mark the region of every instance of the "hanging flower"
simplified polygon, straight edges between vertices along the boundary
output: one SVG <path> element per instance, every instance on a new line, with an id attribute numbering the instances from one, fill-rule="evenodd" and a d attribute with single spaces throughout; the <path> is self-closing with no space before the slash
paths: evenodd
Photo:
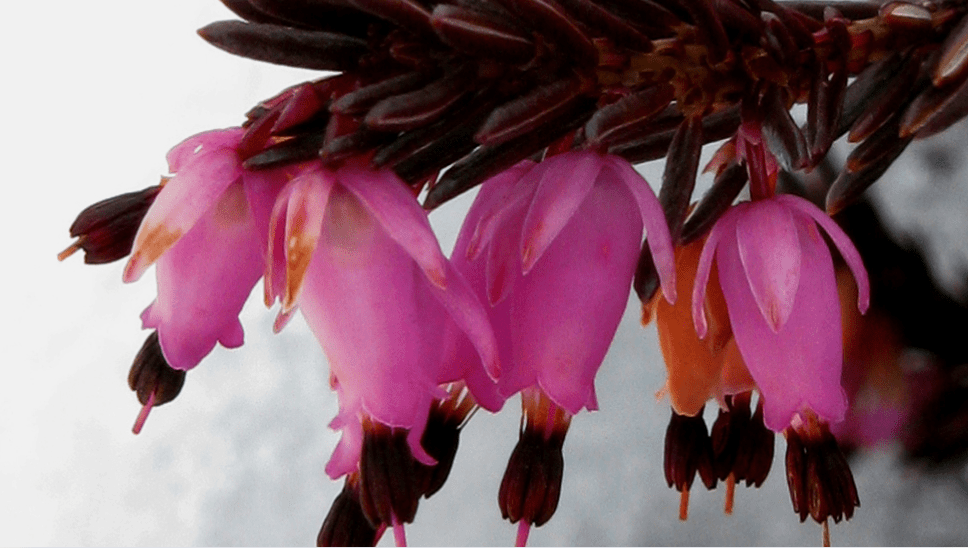
<path id="1" fill-rule="evenodd" d="M 858 253 L 848 238 L 829 216 L 802 198 L 788 194 L 734 205 L 714 226 L 703 248 L 693 290 L 693 316 L 697 333 L 703 339 L 707 332 L 706 317 L 702 309 L 713 259 L 717 261 L 720 282 L 735 340 L 750 373 L 764 399 L 764 419 L 767 426 L 778 432 L 790 424 L 795 414 L 807 409 L 828 422 L 842 421 L 847 408 L 847 402 L 841 383 L 843 356 L 842 330 L 836 279 L 831 254 L 817 227 L 821 226 L 835 244 L 851 270 L 858 287 L 858 308 L 865 312 L 869 304 L 869 288 L 866 271 Z"/>
<path id="2" fill-rule="evenodd" d="M 526 160 L 485 182 L 465 221 L 453 253 L 453 262 L 488 304 L 504 366 L 499 383 L 502 396 L 508 397 L 527 387 L 538 386 L 557 405 L 573 415 L 583 408 L 597 409 L 593 381 L 626 306 L 644 229 L 648 229 L 648 244 L 656 261 L 666 299 L 675 300 L 675 278 L 673 254 L 662 210 L 647 183 L 624 160 L 587 151 L 560 153 L 538 164 Z"/>
<path id="3" fill-rule="evenodd" d="M 244 129 L 234 128 L 202 133 L 189 138 L 172 149 L 167 157 L 172 176 L 163 187 L 145 217 L 136 235 L 132 253 L 122 275 L 125 282 L 137 281 L 152 264 L 157 264 L 158 297 L 142 314 L 143 327 L 157 329 L 163 356 L 172 368 L 186 370 L 193 368 L 219 343 L 230 349 L 243 344 L 243 330 L 237 316 L 265 268 L 265 238 L 268 216 L 275 194 L 287 177 L 281 170 L 251 172 L 243 169 L 238 150 Z"/>
<path id="4" fill-rule="evenodd" d="M 283 321 L 298 306 L 328 357 L 334 386 L 340 395 L 340 413 L 330 426 L 344 432 L 326 471 L 334 479 L 358 468 L 365 424 L 370 423 L 408 430 L 407 442 L 414 458 L 427 465 L 435 463 L 420 444 L 432 401 L 449 397 L 440 385 L 464 379 L 479 404 L 494 411 L 503 405 L 488 375 L 498 375 L 498 353 L 486 312 L 468 285 L 441 252 L 426 215 L 404 184 L 388 170 L 371 170 L 363 161 L 353 160 L 334 171 L 315 164 L 303 171 L 282 191 L 273 211 L 269 236 L 271 259 L 266 279 L 267 302 L 281 299 Z M 452 353 L 462 338 L 476 350 L 476 361 L 454 361 Z"/>

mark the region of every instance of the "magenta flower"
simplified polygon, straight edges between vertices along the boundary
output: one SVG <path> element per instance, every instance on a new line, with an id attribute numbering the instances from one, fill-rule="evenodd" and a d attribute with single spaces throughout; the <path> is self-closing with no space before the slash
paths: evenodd
<path id="1" fill-rule="evenodd" d="M 165 359 L 174 369 L 185 370 L 193 368 L 219 343 L 230 349 L 243 344 L 243 330 L 237 316 L 265 268 L 265 236 L 269 211 L 276 193 L 286 178 L 281 171 L 249 172 L 243 169 L 237 149 L 244 131 L 241 127 L 202 133 L 189 138 L 172 149 L 167 157 L 172 176 L 164 185 L 140 226 L 123 278 L 125 282 L 134 282 L 153 264 L 157 263 L 158 297 L 142 314 L 143 328 L 156 328 Z"/>
<path id="2" fill-rule="evenodd" d="M 468 285 L 441 252 L 426 215 L 404 183 L 388 170 L 370 170 L 363 161 L 353 160 L 334 172 L 316 164 L 302 171 L 281 193 L 273 212 L 269 238 L 271 259 L 266 279 L 266 300 L 281 299 L 283 320 L 298 306 L 328 357 L 334 386 L 340 398 L 340 412 L 330 426 L 343 431 L 340 441 L 325 470 L 333 478 L 355 471 L 359 465 L 363 424 L 371 420 L 393 428 L 408 429 L 407 443 L 415 459 L 427 465 L 435 462 L 419 444 L 433 399 L 449 397 L 440 385 L 464 379 L 479 404 L 494 411 L 503 405 L 489 376 L 499 374 L 497 349 L 485 310 Z M 473 361 L 454 361 L 455 347 L 466 342 L 477 352 Z"/>
<path id="3" fill-rule="evenodd" d="M 869 288 L 867 274 L 858 252 L 845 234 L 828 215 L 804 199 L 787 194 L 735 205 L 714 226 L 702 251 L 693 292 L 693 319 L 700 338 L 706 335 L 706 319 L 701 309 L 713 259 L 717 261 L 720 281 L 735 339 L 741 354 L 764 400 L 764 423 L 777 433 L 789 425 L 796 414 L 808 409 L 827 422 L 838 422 L 844 418 L 848 404 L 841 383 L 843 359 L 842 328 L 837 286 L 831 254 L 817 227 L 821 226 L 836 246 L 852 272 L 858 287 L 858 307 L 863 313 L 869 305 Z"/>
<path id="4" fill-rule="evenodd" d="M 648 243 L 655 259 L 666 299 L 675 300 L 675 278 L 673 253 L 663 212 L 650 187 L 625 160 L 584 150 L 556 155 L 537 164 L 526 160 L 485 182 L 465 221 L 454 250 L 453 261 L 490 306 L 490 316 L 498 341 L 503 369 L 498 385 L 505 398 L 527 387 L 538 386 L 557 405 L 573 415 L 583 408 L 597 409 L 593 381 L 625 309 L 645 227 L 648 231 Z"/>

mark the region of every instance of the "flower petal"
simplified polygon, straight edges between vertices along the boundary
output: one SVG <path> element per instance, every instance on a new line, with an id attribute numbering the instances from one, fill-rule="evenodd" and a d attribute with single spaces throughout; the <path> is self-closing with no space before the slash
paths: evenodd
<path id="1" fill-rule="evenodd" d="M 157 328 L 162 349 L 167 360 L 173 368 L 185 370 L 192 368 L 220 342 L 227 347 L 240 346 L 244 339 L 238 316 L 253 287 L 264 271 L 264 251 L 245 200 L 245 194 L 240 182 L 228 188 L 216 205 L 157 262 L 158 299 L 142 314 L 144 328 Z"/>
<path id="2" fill-rule="evenodd" d="M 544 160 L 541 164 L 544 170 L 539 181 L 524 222 L 521 234 L 520 249 L 522 260 L 522 273 L 528 273 L 554 239 L 573 216 L 591 189 L 604 165 L 603 157 L 596 153 L 587 151 L 577 151 L 560 154 Z"/>
<path id="3" fill-rule="evenodd" d="M 284 292 L 282 302 L 282 313 L 287 313 L 293 309 L 315 249 L 320 237 L 322 224 L 330 193 L 335 183 L 334 175 L 326 169 L 318 167 L 307 171 L 292 181 L 292 185 L 287 207 L 285 231 L 285 247 L 286 269 Z"/>
<path id="4" fill-rule="evenodd" d="M 183 235 L 188 232 L 202 216 L 214 206 L 227 188 L 241 177 L 241 168 L 238 157 L 234 150 L 223 148 L 199 158 L 180 171 L 165 184 L 147 213 L 136 236 L 131 255 L 123 273 L 123 280 L 127 283 L 135 281 L 163 254 L 176 244 Z"/>
<path id="5" fill-rule="evenodd" d="M 745 274 L 759 309 L 767 323 L 774 332 L 779 331 L 789 318 L 800 281 L 801 252 L 797 231 L 789 210 L 781 204 L 768 199 L 736 205 L 741 210 L 737 216 L 736 227 L 736 243 Z"/>
<path id="6" fill-rule="evenodd" d="M 389 170 L 372 171 L 359 162 L 349 162 L 337 171 L 338 181 L 359 198 L 392 239 L 398 243 L 417 263 L 431 282 L 441 288 L 446 288 L 446 259 L 433 232 L 426 214 L 401 180 Z"/>
<path id="7" fill-rule="evenodd" d="M 674 303 L 677 297 L 676 290 L 675 259 L 669 229 L 661 206 L 652 189 L 642 177 L 627 161 L 615 156 L 608 156 L 606 159 L 615 174 L 625 183 L 637 203 L 649 245 L 665 298 L 669 303 Z"/>
<path id="8" fill-rule="evenodd" d="M 782 195 L 774 198 L 788 206 L 809 216 L 821 226 L 831 239 L 850 269 L 858 286 L 858 308 L 863 314 L 868 310 L 870 302 L 870 286 L 867 272 L 859 253 L 849 238 L 830 216 L 806 200 L 792 195 Z"/>
<path id="9" fill-rule="evenodd" d="M 236 127 L 220 130 L 207 131 L 189 137 L 171 149 L 166 156 L 170 173 L 176 174 L 198 158 L 222 148 L 236 150 L 246 130 L 243 128 Z"/>
<path id="10" fill-rule="evenodd" d="M 696 331 L 700 339 L 705 339 L 708 327 L 704 309 L 704 303 L 706 296 L 706 288 L 709 281 L 712 263 L 717 249 L 720 245 L 725 236 L 729 236 L 735 233 L 735 208 L 727 211 L 712 228 L 704 244 L 699 260 L 692 292 L 692 316 Z"/>
<path id="11" fill-rule="evenodd" d="M 814 223 L 795 223 L 803 255 L 799 285 L 793 310 L 786 324 L 778 331 L 773 331 L 763 317 L 746 277 L 737 244 L 726 240 L 720 246 L 717 255 L 721 283 L 727 303 L 735 340 L 749 371 L 764 398 L 764 419 L 767 426 L 777 432 L 788 426 L 796 413 L 808 408 L 828 422 L 841 421 L 846 410 L 846 397 L 841 387 L 842 343 L 839 303 L 832 260 L 828 249 Z"/>

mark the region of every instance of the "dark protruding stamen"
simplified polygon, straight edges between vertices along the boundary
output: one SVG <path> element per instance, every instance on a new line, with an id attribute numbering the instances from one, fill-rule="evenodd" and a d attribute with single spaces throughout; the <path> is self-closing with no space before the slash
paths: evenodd
<path id="1" fill-rule="evenodd" d="M 81 248 L 85 253 L 85 264 L 105 264 L 124 258 L 130 254 L 136 234 L 144 217 L 161 189 L 160 184 L 135 192 L 122 194 L 96 203 L 84 209 L 73 222 L 69 230 L 71 237 L 79 239 L 57 257 L 62 261 Z"/>
<path id="2" fill-rule="evenodd" d="M 683 493 L 690 488 L 697 472 L 705 486 L 709 489 L 715 488 L 718 479 L 715 470 L 712 443 L 701 411 L 694 417 L 680 415 L 673 411 L 665 436 L 664 464 L 665 476 L 668 485 Z"/>
<path id="3" fill-rule="evenodd" d="M 131 389 L 136 392 L 139 402 L 143 405 L 148 405 L 150 398 L 154 395 L 152 406 L 159 406 L 174 400 L 180 392 L 185 382 L 186 372 L 170 367 L 163 354 L 160 344 L 158 333 L 154 331 L 149 335 L 133 361 L 128 377 L 128 384 Z"/>
<path id="4" fill-rule="evenodd" d="M 379 538 L 379 530 L 370 523 L 363 511 L 360 503 L 359 480 L 358 474 L 354 473 L 347 475 L 342 491 L 333 502 L 317 536 L 317 546 L 375 546 Z"/>
<path id="5" fill-rule="evenodd" d="M 408 431 L 400 428 L 391 428 L 376 421 L 365 419 L 363 426 L 364 437 L 360 456 L 360 502 L 364 513 L 371 523 L 389 525 L 412 522 L 416 513 L 420 494 L 417 490 L 415 467 L 417 463 L 413 457 L 407 442 Z"/>
<path id="6" fill-rule="evenodd" d="M 825 424 L 814 421 L 804 427 L 790 427 L 784 432 L 788 444 L 786 458 L 788 484 L 794 509 L 803 522 L 808 515 L 821 524 L 831 517 L 835 523 L 853 516 L 854 508 L 860 506 L 857 490 L 847 461 L 833 436 Z"/>
<path id="7" fill-rule="evenodd" d="M 499 491 L 498 501 L 503 517 L 514 523 L 523 521 L 534 526 L 541 526 L 553 516 L 559 502 L 564 463 L 562 449 L 570 421 L 570 416 L 539 391 L 528 394 L 522 393 L 524 418 L 518 442 L 510 457 Z"/>
<path id="8" fill-rule="evenodd" d="M 360 58 L 369 51 L 367 42 L 355 37 L 329 32 L 305 30 L 260 23 L 249 23 L 238 21 L 223 21 L 210 24 L 198 30 L 200 36 L 213 45 L 230 53 L 255 60 L 295 67 L 319 70 L 341 71 L 352 70 L 358 66 Z"/>

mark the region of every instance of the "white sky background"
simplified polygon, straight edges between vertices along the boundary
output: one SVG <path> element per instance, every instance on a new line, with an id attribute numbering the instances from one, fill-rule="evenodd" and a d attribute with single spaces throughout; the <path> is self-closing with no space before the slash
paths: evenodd
<path id="1" fill-rule="evenodd" d="M 122 264 L 85 266 L 80 254 L 60 264 L 55 255 L 69 244 L 68 227 L 81 208 L 104 198 L 155 184 L 166 169 L 163 157 L 170 147 L 196 132 L 238 124 L 249 107 L 287 86 L 314 77 L 313 73 L 265 65 L 231 56 L 205 44 L 194 31 L 211 21 L 233 17 L 217 0 L 99 1 L 91 2 L 15 2 L 5 7 L 0 49 L 4 67 L 2 156 L 6 197 L 0 204 L 4 251 L 5 325 L 2 331 L 3 379 L 0 383 L 0 545 L 310 545 L 341 483 L 330 481 L 322 471 L 337 438 L 326 426 L 336 410 L 322 353 L 301 321 L 295 321 L 279 336 L 270 335 L 272 315 L 254 298 L 242 315 L 247 345 L 233 352 L 219 348 L 191 374 L 180 397 L 153 411 L 140 437 L 129 432 L 140 406 L 126 385 L 127 369 L 145 337 L 138 316 L 154 297 L 153 275 L 127 286 L 120 283 Z M 576 417 L 565 445 L 565 480 L 561 505 L 552 522 L 532 533 L 533 544 L 817 544 L 820 527 L 796 523 L 785 487 L 780 443 L 773 472 L 760 492 L 738 488 L 735 516 L 721 515 L 722 491 L 693 493 L 690 522 L 677 522 L 678 495 L 664 486 L 661 451 L 669 405 L 652 397 L 664 381 L 653 329 L 639 328 L 633 299 L 598 381 L 601 411 Z M 498 417 L 479 413 L 466 429 L 450 481 L 436 497 L 423 503 L 408 536 L 413 544 L 509 544 L 515 529 L 500 519 L 495 496 L 506 461 L 515 442 L 519 407 L 514 399 Z M 896 467 L 888 451 L 855 464 L 863 507 L 852 522 L 832 528 L 835 544 L 968 543 L 964 484 L 949 478 L 930 478 Z M 431 215 L 446 251 L 452 245 L 467 198 Z M 927 198 L 900 184 L 896 194 L 911 204 Z M 947 241 L 962 239 L 964 223 L 947 224 Z M 961 213 L 965 202 L 934 199 Z"/>

